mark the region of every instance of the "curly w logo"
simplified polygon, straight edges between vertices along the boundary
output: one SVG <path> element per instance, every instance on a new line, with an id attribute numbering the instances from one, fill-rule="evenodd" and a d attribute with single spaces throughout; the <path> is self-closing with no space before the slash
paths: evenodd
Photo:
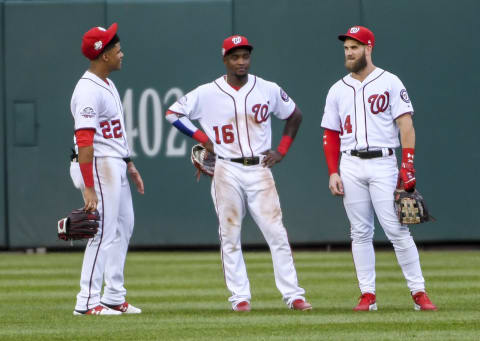
<path id="1" fill-rule="evenodd" d="M 379 113 L 384 112 L 386 111 L 389 105 L 389 95 L 388 91 L 385 91 L 384 94 L 380 94 L 380 95 L 376 94 L 372 95 L 368 98 L 368 103 L 372 104 L 371 105 L 371 113 L 375 115 Z"/>

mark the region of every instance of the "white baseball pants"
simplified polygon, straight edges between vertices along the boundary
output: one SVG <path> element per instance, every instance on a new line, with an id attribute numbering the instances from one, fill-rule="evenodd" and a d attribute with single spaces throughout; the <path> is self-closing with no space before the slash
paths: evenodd
<path id="1" fill-rule="evenodd" d="M 420 264 L 418 251 L 409 230 L 408 226 L 399 224 L 394 208 L 394 198 L 393 194 L 396 188 L 398 172 L 396 156 L 394 155 L 370 159 L 363 159 L 343 153 L 340 165 L 340 171 L 345 193 L 343 201 L 347 215 L 351 225 L 352 251 L 360 289 L 362 293 L 368 292 L 375 293 L 375 257 L 373 245 L 374 225 L 374 211 L 388 238 L 393 245 L 398 262 L 406 279 L 410 291 L 423 291 L 425 286 Z"/>
<path id="2" fill-rule="evenodd" d="M 284 302 L 289 306 L 298 298 L 304 299 L 305 290 L 298 286 L 297 276 L 286 230 L 282 221 L 282 213 L 279 199 L 272 174 L 269 168 L 265 168 L 261 165 L 245 166 L 239 163 L 217 159 L 211 192 L 219 221 L 219 234 L 221 245 L 221 253 L 225 280 L 228 289 L 232 294 L 229 299 L 233 308 L 242 301 L 250 301 L 251 297 L 250 286 L 241 247 L 241 226 L 247 208 L 268 243 L 272 257 L 276 285 L 283 297 Z"/>
<path id="3" fill-rule="evenodd" d="M 117 305 L 125 302 L 126 292 L 124 285 L 124 267 L 129 241 L 133 231 L 134 221 L 134 216 L 131 193 L 126 171 L 126 164 L 123 159 L 110 157 L 94 157 L 93 172 L 96 192 L 98 199 L 98 204 L 97 208 L 100 214 L 99 230 L 96 236 L 88 241 L 84 255 L 80 283 L 80 291 L 77 296 L 77 301 L 75 309 L 81 311 L 91 309 L 101 302 L 112 305 Z M 84 184 L 78 163 L 72 161 L 70 171 L 74 185 L 83 192 Z M 105 286 L 102 298 L 101 293 L 102 285 L 105 279 Z"/>

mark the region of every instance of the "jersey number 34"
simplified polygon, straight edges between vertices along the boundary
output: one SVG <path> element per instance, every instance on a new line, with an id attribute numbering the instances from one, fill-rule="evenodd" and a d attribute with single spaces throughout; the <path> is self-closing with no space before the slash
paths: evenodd
<path id="1" fill-rule="evenodd" d="M 347 115 L 345 119 L 345 122 L 340 127 L 341 131 L 341 135 L 344 135 L 344 133 L 348 134 L 352 133 L 352 125 L 350 119 L 350 115 Z"/>

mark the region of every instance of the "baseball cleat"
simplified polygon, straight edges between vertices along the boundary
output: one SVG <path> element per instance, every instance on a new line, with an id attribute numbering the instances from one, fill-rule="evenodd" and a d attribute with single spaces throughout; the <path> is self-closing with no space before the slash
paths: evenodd
<path id="1" fill-rule="evenodd" d="M 137 308 L 125 301 L 125 302 L 119 305 L 113 305 L 102 303 L 102 305 L 103 305 L 115 311 L 116 311 L 127 314 L 139 314 L 143 311 L 141 309 Z"/>
<path id="2" fill-rule="evenodd" d="M 295 299 L 292 304 L 291 309 L 296 310 L 303 311 L 312 310 L 312 305 L 302 299 Z"/>
<path id="3" fill-rule="evenodd" d="M 436 311 L 437 307 L 433 304 L 425 292 L 419 292 L 414 295 L 412 295 L 412 297 L 415 303 L 414 305 L 414 309 L 418 311 L 423 310 L 432 311 Z"/>
<path id="4" fill-rule="evenodd" d="M 249 302 L 245 301 L 243 301 L 239 303 L 232 309 L 235 311 L 243 312 L 243 311 L 247 312 L 251 310 L 251 308 Z"/>
<path id="5" fill-rule="evenodd" d="M 84 311 L 73 310 L 73 315 L 77 316 L 82 315 L 120 315 L 123 313 L 122 312 L 110 309 L 109 308 L 102 305 L 97 305 L 97 306 L 91 309 Z"/>
<path id="6" fill-rule="evenodd" d="M 377 310 L 376 299 L 376 295 L 371 293 L 365 293 L 360 296 L 358 305 L 352 310 L 357 311 L 375 311 Z"/>

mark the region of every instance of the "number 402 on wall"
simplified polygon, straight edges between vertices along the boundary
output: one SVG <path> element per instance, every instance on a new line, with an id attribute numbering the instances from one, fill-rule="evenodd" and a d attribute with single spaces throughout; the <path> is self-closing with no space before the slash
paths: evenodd
<path id="1" fill-rule="evenodd" d="M 149 88 L 143 90 L 139 98 L 138 105 L 138 110 L 134 112 L 134 92 L 131 87 L 126 90 L 122 101 L 124 112 L 127 138 L 131 154 L 134 157 L 141 153 L 148 157 L 153 157 L 158 156 L 161 152 L 165 133 L 166 137 L 165 157 L 181 157 L 187 155 L 187 145 L 186 138 L 179 133 L 177 129 L 169 124 L 165 124 L 166 128 L 164 132 L 164 123 L 168 123 L 165 119 L 165 112 L 168 107 L 183 96 L 183 92 L 180 88 L 174 87 L 167 91 L 162 102 L 161 97 L 155 89 Z M 139 126 L 135 127 L 134 121 Z"/>

